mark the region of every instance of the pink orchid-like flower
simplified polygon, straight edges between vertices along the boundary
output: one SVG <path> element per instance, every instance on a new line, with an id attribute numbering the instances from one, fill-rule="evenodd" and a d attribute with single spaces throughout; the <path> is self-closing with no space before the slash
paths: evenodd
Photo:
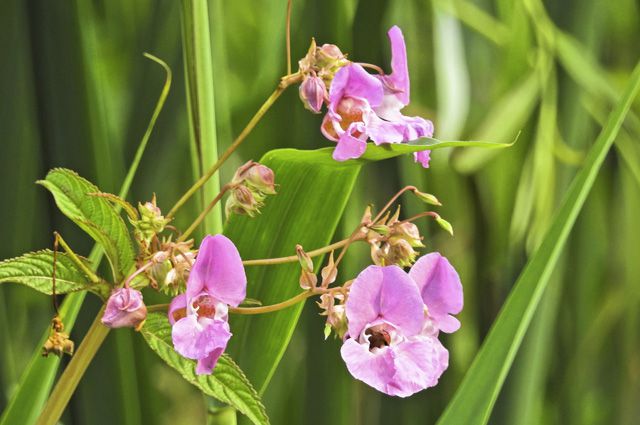
<path id="1" fill-rule="evenodd" d="M 366 143 L 369 138 L 377 145 L 389 143 L 403 143 L 412 141 L 422 137 L 431 137 L 433 133 L 433 123 L 420 117 L 409 117 L 402 114 L 400 110 L 410 102 L 410 84 L 407 61 L 406 48 L 402 31 L 395 25 L 388 32 L 392 53 L 392 73 L 388 75 L 370 75 L 360 64 L 351 63 L 338 70 L 330 86 L 329 94 L 328 111 L 324 118 L 321 129 L 325 137 L 338 143 L 332 157 L 339 161 L 358 158 L 366 151 Z M 414 153 L 414 159 L 426 168 L 429 164 L 429 151 Z"/>
<path id="2" fill-rule="evenodd" d="M 231 336 L 228 320 L 228 306 L 237 307 L 246 297 L 246 276 L 239 253 L 232 241 L 222 235 L 209 236 L 203 240 L 188 279 L 186 292 L 174 298 L 170 305 L 168 315 L 172 327 L 172 338 L 175 350 L 183 356 L 197 361 L 196 374 L 210 374 L 224 351 Z"/>
<path id="3" fill-rule="evenodd" d="M 143 301 L 143 297 L 140 291 L 128 287 L 124 287 L 113 291 L 107 302 L 105 310 L 101 322 L 106 326 L 111 328 L 132 327 L 136 328 L 142 324 L 146 318 L 147 314 L 147 309 Z"/>
<path id="4" fill-rule="evenodd" d="M 420 258 L 408 275 L 399 266 L 368 266 L 353 282 L 346 305 L 346 315 L 348 323 L 348 332 L 340 352 L 350 373 L 356 378 L 388 395 L 406 397 L 424 389 L 436 385 L 441 375 L 448 368 L 448 352 L 438 339 L 438 331 L 453 332 L 459 327 L 459 322 L 449 314 L 459 313 L 462 307 L 462 287 L 456 272 L 446 259 L 436 252 Z"/>

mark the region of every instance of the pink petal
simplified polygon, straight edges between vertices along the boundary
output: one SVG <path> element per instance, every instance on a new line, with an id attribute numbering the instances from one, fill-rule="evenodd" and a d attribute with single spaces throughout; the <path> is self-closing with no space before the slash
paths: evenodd
<path id="1" fill-rule="evenodd" d="M 220 348 L 213 351 L 206 357 L 198 360 L 196 368 L 196 375 L 207 375 L 211 374 L 224 350 L 224 348 Z"/>
<path id="2" fill-rule="evenodd" d="M 380 391 L 385 392 L 388 383 L 395 374 L 395 370 L 392 351 L 387 347 L 378 350 L 374 353 L 370 352 L 368 343 L 360 344 L 350 337 L 344 343 L 341 348 L 341 355 L 351 375 L 355 378 L 362 381 Z"/>
<path id="3" fill-rule="evenodd" d="M 385 393 L 393 396 L 406 397 L 425 389 L 436 385 L 441 375 L 448 368 L 448 352 L 436 337 L 420 337 L 402 342 L 392 347 L 394 354 L 394 364 L 396 372 L 387 384 Z"/>
<path id="4" fill-rule="evenodd" d="M 416 285 L 400 267 L 394 265 L 385 267 L 375 266 L 370 266 L 360 273 L 351 286 L 349 297 L 346 303 L 346 312 L 349 335 L 356 337 L 364 330 L 365 326 L 379 320 L 385 321 L 396 327 L 400 332 L 406 336 L 414 335 L 420 332 L 424 320 L 423 303 Z"/>
<path id="5" fill-rule="evenodd" d="M 358 123 L 352 123 L 347 130 L 340 137 L 333 153 L 333 158 L 338 161 L 346 161 L 346 160 L 359 158 L 366 150 L 366 135 L 364 141 L 352 135 L 358 126 Z"/>
<path id="6" fill-rule="evenodd" d="M 188 300 L 205 291 L 219 300 L 234 307 L 240 304 L 246 296 L 246 287 L 247 281 L 241 258 L 238 251 L 233 242 L 223 235 L 207 236 L 202 242 L 194 265 L 189 276 L 186 294 Z"/>
<path id="7" fill-rule="evenodd" d="M 335 75 L 330 87 L 329 96 L 330 109 L 333 111 L 343 97 L 356 97 L 366 99 L 372 107 L 378 106 L 382 102 L 384 93 L 383 86 L 379 80 L 370 74 L 361 66 L 357 64 L 352 63 L 341 68 Z"/>
<path id="8" fill-rule="evenodd" d="M 406 106 L 410 100 L 410 84 L 407 59 L 406 46 L 402 32 L 398 26 L 394 26 L 388 31 L 388 35 L 391 45 L 392 58 L 391 62 L 392 72 L 387 78 L 387 82 L 398 91 L 396 95 L 401 102 Z"/>
<path id="9" fill-rule="evenodd" d="M 430 153 L 429 149 L 424 151 L 414 152 L 414 161 L 421 164 L 423 168 L 429 168 L 430 157 Z"/>
<path id="10" fill-rule="evenodd" d="M 410 270 L 409 275 L 416 283 L 420 291 L 423 300 L 428 309 L 429 314 L 434 320 L 439 329 L 448 333 L 455 332 L 460 326 L 460 322 L 450 314 L 457 314 L 463 309 L 463 289 L 458 274 L 448 260 L 437 252 L 433 252 L 421 257 Z"/>
<path id="11" fill-rule="evenodd" d="M 186 315 L 186 307 L 187 307 L 186 294 L 180 294 L 172 299 L 168 309 L 168 319 L 171 325 L 173 325 L 181 317 L 177 317 L 173 314 L 178 314 L 183 316 Z M 185 311 L 177 312 L 184 309 Z"/>
<path id="12" fill-rule="evenodd" d="M 216 350 L 224 350 L 231 335 L 228 323 L 223 321 L 204 318 L 199 319 L 195 314 L 191 314 L 179 320 L 173 325 L 172 332 L 172 339 L 175 350 L 184 357 L 192 359 L 203 359 L 207 357 Z"/>

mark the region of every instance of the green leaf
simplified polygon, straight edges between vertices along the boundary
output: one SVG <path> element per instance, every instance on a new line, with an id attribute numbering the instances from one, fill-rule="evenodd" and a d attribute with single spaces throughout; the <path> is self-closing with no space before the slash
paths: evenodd
<path id="1" fill-rule="evenodd" d="M 483 345 L 453 398 L 437 423 L 441 425 L 466 424 L 484 424 L 488 422 L 493 407 L 537 306 L 556 264 L 563 247 L 590 190 L 609 149 L 615 139 L 636 95 L 640 89 L 640 63 L 633 72 L 629 85 L 603 130 L 590 150 L 583 167 L 573 180 L 561 206 L 540 246 L 530 260 L 515 285 L 492 327 Z"/>
<path id="2" fill-rule="evenodd" d="M 35 290 L 48 295 L 52 295 L 53 251 L 43 250 L 0 262 L 0 283 L 10 282 L 23 284 Z M 89 290 L 104 298 L 108 295 L 109 289 L 108 284 L 93 284 L 87 276 L 81 271 L 67 254 L 58 253 L 56 267 L 56 294 L 63 294 L 85 290 Z M 90 266 L 88 260 L 82 259 L 89 268 Z"/>
<path id="3" fill-rule="evenodd" d="M 171 333 L 171 327 L 165 314 L 159 313 L 150 313 L 147 318 L 141 332 L 149 346 L 170 366 L 180 373 L 186 380 L 200 389 L 206 394 L 232 406 L 245 415 L 255 424 L 268 424 L 269 420 L 259 396 L 242 371 L 228 355 L 223 353 L 216 366 L 212 375 L 195 375 L 196 362 L 183 357 L 176 352 L 173 347 Z"/>
<path id="4" fill-rule="evenodd" d="M 57 168 L 50 171 L 44 180 L 37 182 L 52 192 L 57 205 L 64 214 L 78 225 L 102 246 L 109 261 L 116 281 L 121 280 L 123 276 L 127 274 L 134 265 L 134 252 L 128 230 L 123 220 L 113 205 L 105 198 L 89 195 L 101 192 L 95 185 L 68 169 Z"/>

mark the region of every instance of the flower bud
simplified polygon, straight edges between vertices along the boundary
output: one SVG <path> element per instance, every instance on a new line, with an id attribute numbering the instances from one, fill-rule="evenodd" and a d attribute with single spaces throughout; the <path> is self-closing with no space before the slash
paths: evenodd
<path id="1" fill-rule="evenodd" d="M 335 252 L 331 251 L 327 265 L 323 268 L 321 272 L 322 280 L 322 287 L 325 288 L 327 287 L 336 280 L 338 270 L 337 269 L 334 259 L 334 253 Z"/>
<path id="2" fill-rule="evenodd" d="M 253 218 L 259 211 L 259 209 L 262 205 L 262 201 L 263 197 L 257 193 L 255 197 L 254 194 L 246 185 L 238 185 L 232 189 L 232 193 L 227 200 L 225 208 L 227 216 L 234 214 L 247 215 Z"/>
<path id="3" fill-rule="evenodd" d="M 338 338 L 342 338 L 347 330 L 347 321 L 344 304 L 344 294 L 329 292 L 320 296 L 321 301 L 316 304 L 324 311 L 319 314 L 327 317 L 327 319 L 324 334 L 326 339 L 327 339 L 332 328 Z M 336 304 L 336 300 L 340 301 L 340 304 Z"/>
<path id="4" fill-rule="evenodd" d="M 140 291 L 127 287 L 123 287 L 114 291 L 108 299 L 104 314 L 102 318 L 102 323 L 106 326 L 111 328 L 132 327 L 139 329 L 146 318 L 147 313 L 147 309 L 143 301 L 142 295 Z"/>
<path id="5" fill-rule="evenodd" d="M 439 206 L 443 205 L 440 202 L 434 195 L 427 193 L 422 192 L 418 190 L 414 190 L 414 194 L 420 199 L 424 202 L 431 205 Z"/>
<path id="6" fill-rule="evenodd" d="M 252 166 L 247 169 L 243 174 L 244 180 L 253 188 L 265 195 L 276 195 L 274 173 L 270 168 L 264 165 L 254 162 Z"/>
<path id="7" fill-rule="evenodd" d="M 346 57 L 336 45 L 330 44 L 325 44 L 316 49 L 316 66 L 322 70 L 332 75 L 340 68 L 348 63 Z"/>
<path id="8" fill-rule="evenodd" d="M 305 107 L 307 109 L 315 113 L 320 113 L 325 100 L 328 96 L 326 86 L 323 80 L 315 75 L 310 75 L 305 77 L 299 88 L 299 96 Z"/>
<path id="9" fill-rule="evenodd" d="M 302 269 L 301 274 L 299 281 L 300 287 L 305 290 L 308 290 L 316 287 L 317 285 L 318 280 L 316 275 L 312 272 L 307 271 Z"/>
<path id="10" fill-rule="evenodd" d="M 406 240 L 412 247 L 424 247 L 418 228 L 414 223 L 408 222 L 397 222 L 392 228 L 391 236 L 390 241 L 398 238 Z"/>
<path id="11" fill-rule="evenodd" d="M 298 260 L 303 270 L 309 272 L 313 272 L 314 267 L 313 262 L 311 258 L 304 250 L 302 246 L 298 244 L 296 247 L 296 253 L 298 257 Z"/>
<path id="12" fill-rule="evenodd" d="M 138 209 L 140 213 L 140 220 L 130 220 L 135 229 L 137 234 L 144 240 L 149 241 L 154 235 L 162 232 L 170 220 L 164 218 L 160 209 L 156 204 L 155 194 L 152 201 L 138 204 Z"/>
<path id="13" fill-rule="evenodd" d="M 451 224 L 447 221 L 439 216 L 437 216 L 435 220 L 439 226 L 445 230 L 452 236 L 453 236 L 453 228 Z"/>

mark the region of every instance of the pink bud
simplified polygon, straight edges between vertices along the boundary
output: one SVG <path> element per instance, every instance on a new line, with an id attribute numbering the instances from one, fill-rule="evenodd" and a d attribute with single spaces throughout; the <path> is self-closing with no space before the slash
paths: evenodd
<path id="1" fill-rule="evenodd" d="M 116 290 L 112 293 L 107 302 L 106 308 L 101 322 L 106 326 L 111 328 L 132 327 L 138 328 L 143 323 L 146 318 L 147 313 L 147 309 L 143 301 L 142 295 L 140 291 L 128 287 L 124 287 Z"/>
<path id="2" fill-rule="evenodd" d="M 315 113 L 320 113 L 322 106 L 327 95 L 326 85 L 322 79 L 314 75 L 310 75 L 305 78 L 300 86 L 299 90 L 300 98 L 307 109 Z"/>
<path id="3" fill-rule="evenodd" d="M 255 162 L 255 165 L 249 168 L 244 175 L 246 182 L 258 190 L 265 194 L 270 195 L 276 194 L 275 187 L 275 179 L 273 171 L 269 167 Z"/>

